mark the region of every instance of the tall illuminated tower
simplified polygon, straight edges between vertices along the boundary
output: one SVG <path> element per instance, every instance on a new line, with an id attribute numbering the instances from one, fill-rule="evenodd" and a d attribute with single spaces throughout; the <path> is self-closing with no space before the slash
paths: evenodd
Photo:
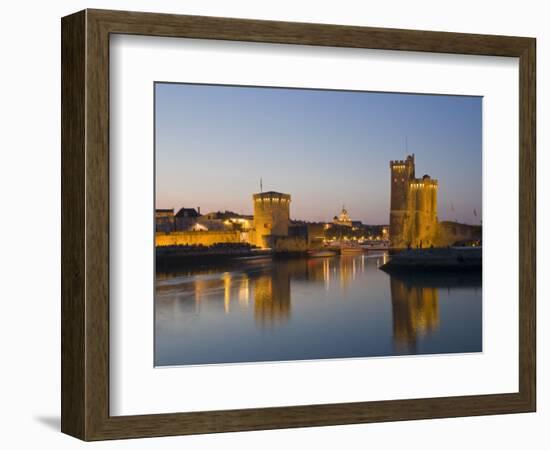
<path id="1" fill-rule="evenodd" d="M 437 197 L 438 181 L 425 174 L 420 180 L 415 177 L 415 162 L 414 154 L 409 156 L 404 160 L 390 161 L 391 183 L 390 228 L 389 229 L 391 248 L 422 247 L 429 247 L 435 242 L 437 231 Z"/>

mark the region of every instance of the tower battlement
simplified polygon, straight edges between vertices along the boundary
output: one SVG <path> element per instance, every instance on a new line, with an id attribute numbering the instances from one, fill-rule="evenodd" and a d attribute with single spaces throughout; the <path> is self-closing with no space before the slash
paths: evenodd
<path id="1" fill-rule="evenodd" d="M 390 161 L 390 166 L 394 182 L 400 181 L 405 187 L 410 180 L 414 178 L 415 174 L 414 154 L 406 156 L 408 157 L 404 160 L 394 160 Z"/>
<path id="2" fill-rule="evenodd" d="M 408 161 L 406 160 L 393 160 L 391 161 L 390 162 L 390 167 L 394 168 L 394 167 L 398 166 L 402 166 L 404 167 L 407 165 Z"/>
<path id="3" fill-rule="evenodd" d="M 410 155 L 408 155 L 405 160 L 390 160 L 390 167 L 393 168 L 397 168 L 397 170 L 401 166 L 405 167 L 411 165 L 414 167 L 414 154 Z"/>
<path id="4" fill-rule="evenodd" d="M 291 196 L 287 194 L 271 191 L 266 192 L 253 194 L 254 202 L 279 202 L 283 203 L 286 202 L 290 202 Z"/>
<path id="5" fill-rule="evenodd" d="M 415 179 L 410 181 L 410 187 L 415 189 L 432 188 L 437 188 L 438 186 L 438 180 L 430 179 Z"/>

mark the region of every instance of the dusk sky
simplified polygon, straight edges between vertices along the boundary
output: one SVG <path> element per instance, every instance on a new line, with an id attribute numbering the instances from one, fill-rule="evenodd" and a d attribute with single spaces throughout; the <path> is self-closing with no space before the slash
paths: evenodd
<path id="1" fill-rule="evenodd" d="M 482 207 L 482 97 L 477 97 L 292 89 L 155 83 L 156 145 L 156 208 L 201 207 L 201 213 L 223 210 L 252 215 L 252 194 L 260 191 L 260 177 L 265 191 L 271 190 L 291 194 L 290 218 L 314 221 L 331 221 L 344 204 L 352 220 L 360 220 L 367 224 L 387 224 L 389 220 L 390 176 L 389 160 L 406 158 L 407 152 L 415 154 L 417 178 L 427 174 L 439 181 L 438 200 L 438 219 L 480 224 Z"/>

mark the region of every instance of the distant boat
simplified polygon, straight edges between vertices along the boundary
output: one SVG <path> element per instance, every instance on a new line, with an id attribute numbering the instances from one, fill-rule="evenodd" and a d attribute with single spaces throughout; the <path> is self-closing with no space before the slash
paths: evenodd
<path id="1" fill-rule="evenodd" d="M 389 246 L 388 243 L 383 242 L 377 243 L 361 244 L 361 247 L 366 250 L 379 250 L 381 251 L 388 250 Z"/>
<path id="2" fill-rule="evenodd" d="M 363 248 L 360 246 L 356 244 L 346 243 L 347 244 L 342 244 L 340 247 L 340 253 L 343 255 L 363 254 Z"/>
<path id="3" fill-rule="evenodd" d="M 308 256 L 312 258 L 325 257 L 331 257 L 336 255 L 337 254 L 335 251 L 331 250 L 309 250 L 308 252 Z"/>

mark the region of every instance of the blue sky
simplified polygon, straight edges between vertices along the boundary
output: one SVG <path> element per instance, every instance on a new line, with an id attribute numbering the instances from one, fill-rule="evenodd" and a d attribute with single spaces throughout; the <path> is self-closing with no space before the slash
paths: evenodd
<path id="1" fill-rule="evenodd" d="M 404 159 L 407 153 L 415 153 L 417 178 L 427 174 L 439 180 L 438 215 L 440 220 L 456 220 L 467 223 L 479 223 L 481 215 L 482 187 L 482 97 L 476 97 L 227 86 L 155 83 L 156 208 L 201 207 L 201 213 L 226 209 L 247 214 L 252 214 L 252 194 L 259 191 L 262 177 L 264 191 L 271 190 L 292 194 L 291 218 L 315 221 L 329 221 L 345 205 L 352 219 L 371 224 L 389 223 L 390 174 L 389 160 Z"/>

